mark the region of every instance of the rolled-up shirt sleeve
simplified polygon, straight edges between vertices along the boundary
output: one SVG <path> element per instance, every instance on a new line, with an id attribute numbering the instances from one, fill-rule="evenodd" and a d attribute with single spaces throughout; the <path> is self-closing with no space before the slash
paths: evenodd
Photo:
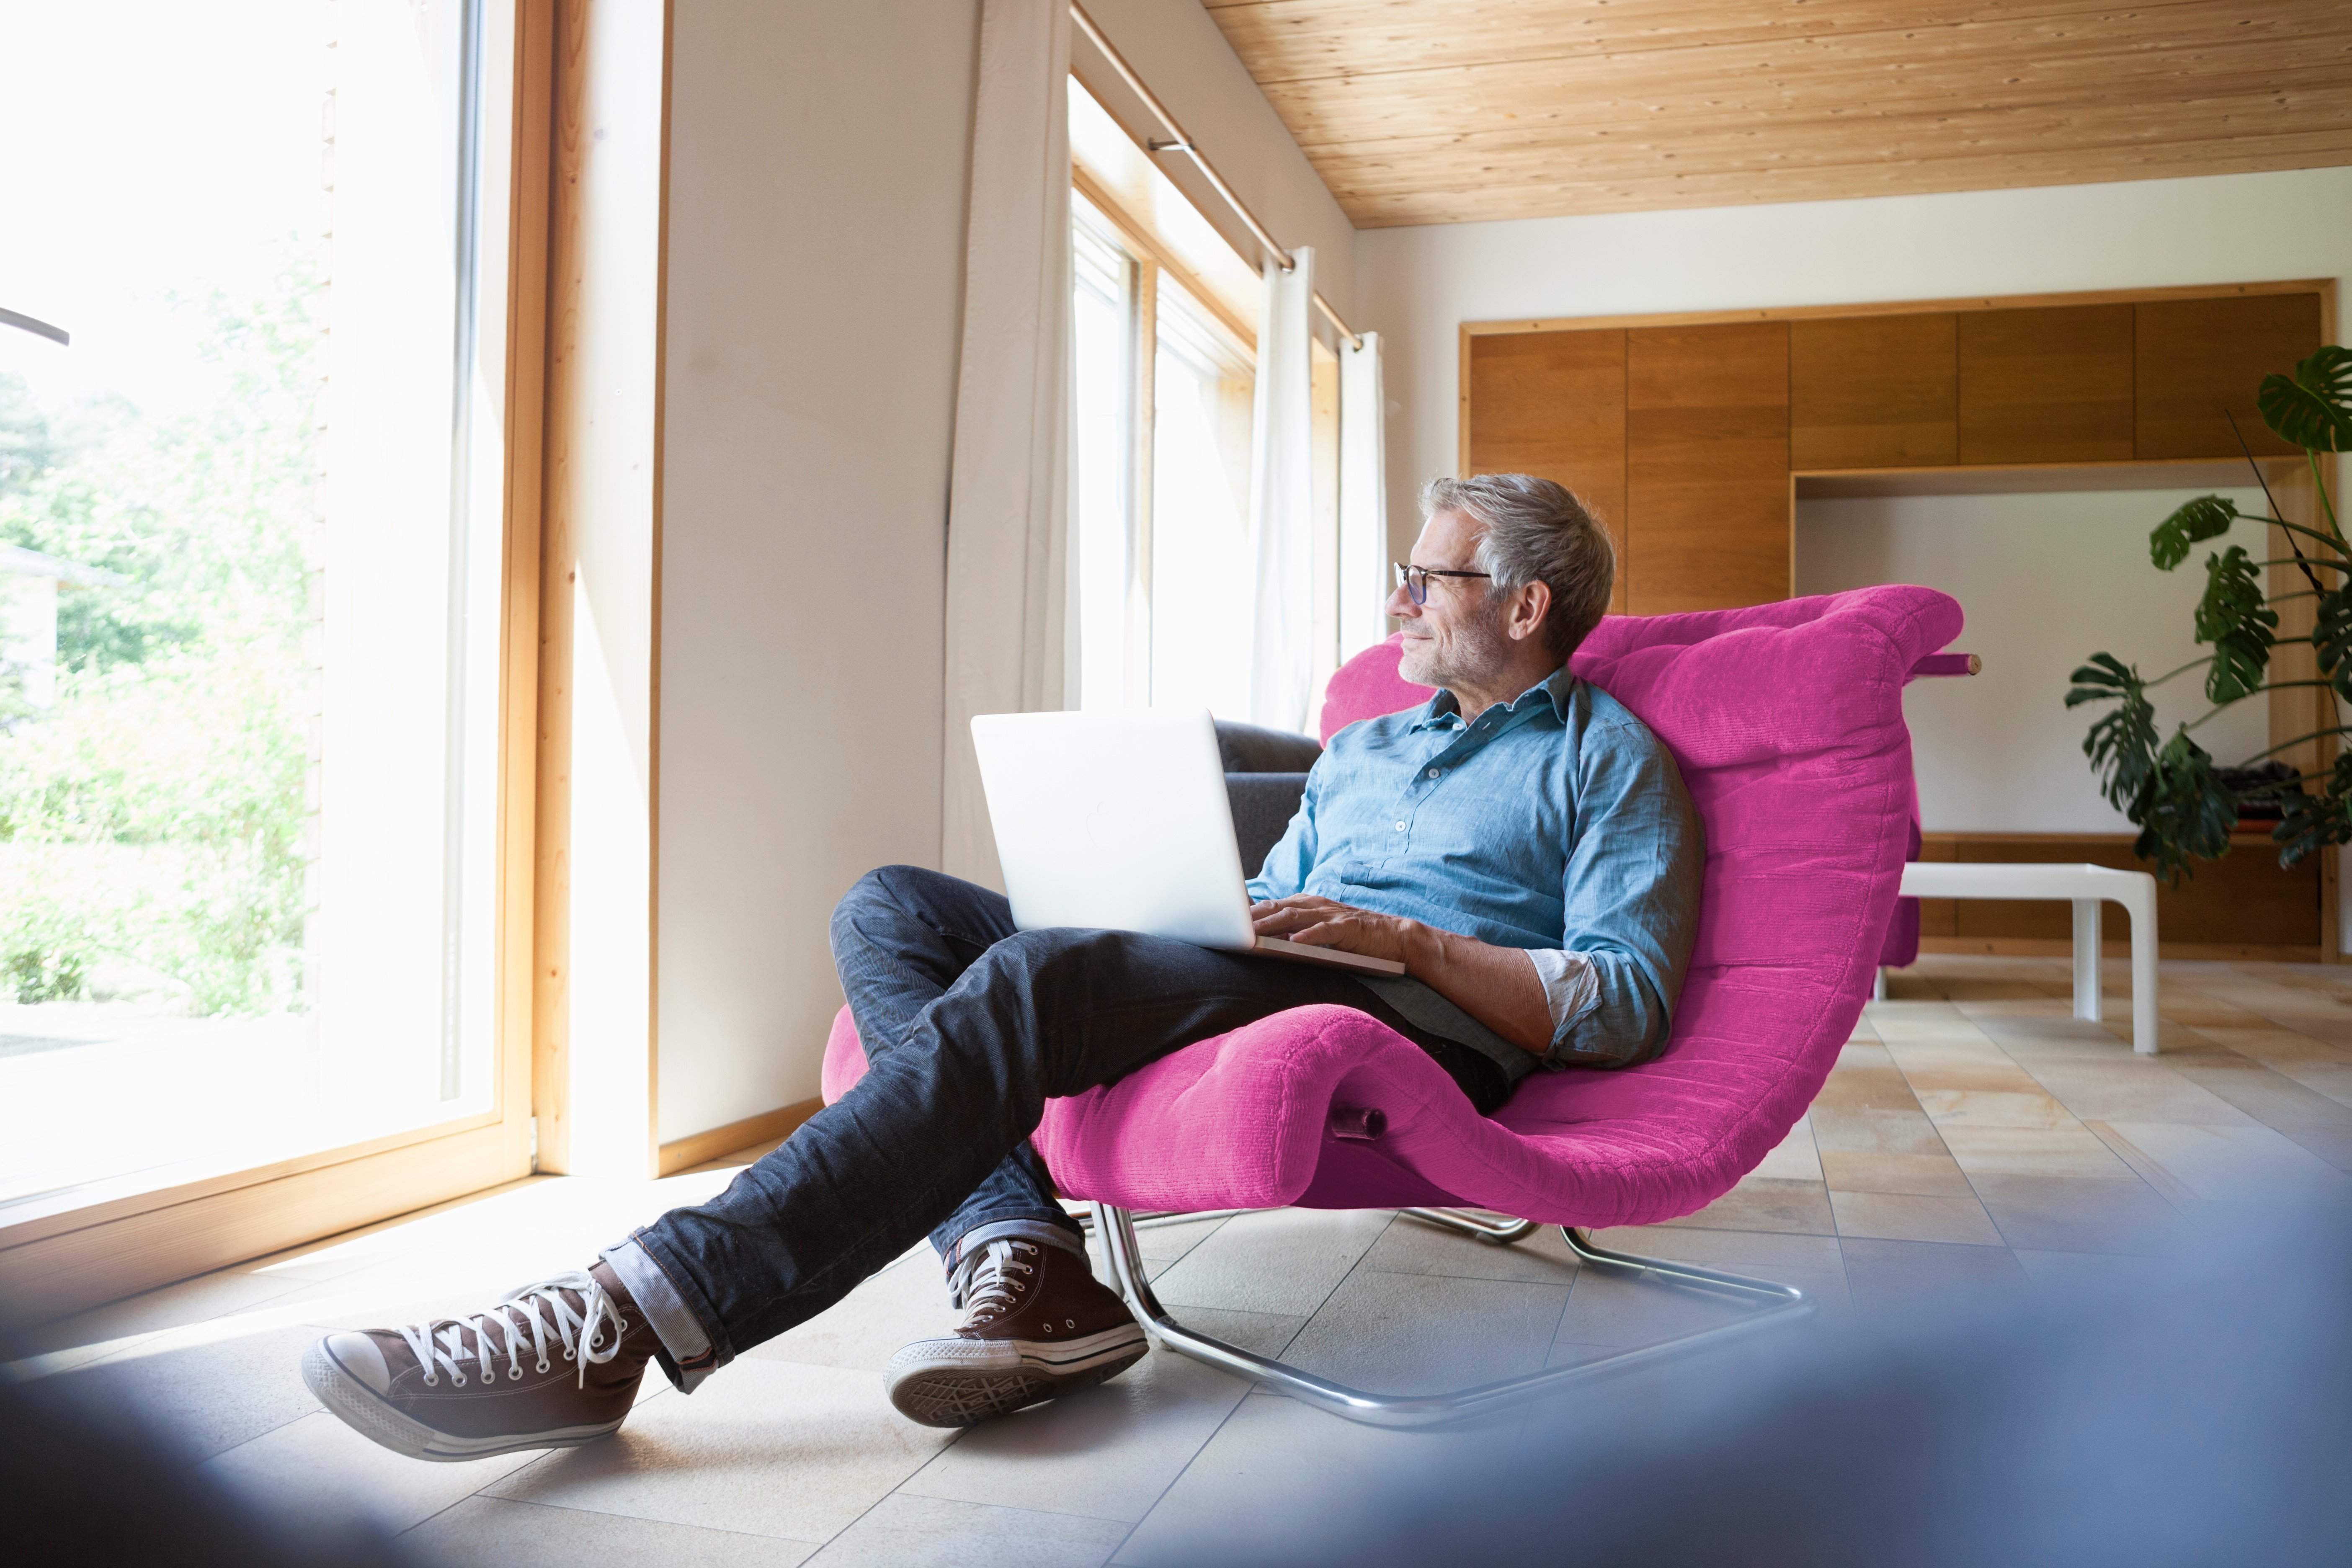
<path id="1" fill-rule="evenodd" d="M 1525 950 L 1543 989 L 1553 1026 L 1551 1038 L 1556 1047 L 1599 1005 L 1598 977 L 1593 965 L 1581 954 L 1566 951 Z"/>

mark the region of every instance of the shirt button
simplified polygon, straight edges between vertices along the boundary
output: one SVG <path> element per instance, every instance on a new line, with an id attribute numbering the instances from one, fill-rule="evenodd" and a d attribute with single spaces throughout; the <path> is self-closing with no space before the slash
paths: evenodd
<path id="1" fill-rule="evenodd" d="M 1394 824 L 1395 830 L 1400 831 L 1404 831 L 1406 827 L 1406 823 L 1400 821 Z"/>
<path id="2" fill-rule="evenodd" d="M 1433 766 L 1427 769 L 1426 776 L 1433 779 L 1439 777 L 1442 770 Z"/>

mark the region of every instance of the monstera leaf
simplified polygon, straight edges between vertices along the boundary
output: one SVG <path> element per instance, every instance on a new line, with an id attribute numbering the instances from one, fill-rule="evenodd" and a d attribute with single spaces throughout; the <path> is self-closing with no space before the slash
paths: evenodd
<path id="1" fill-rule="evenodd" d="M 2323 451 L 2352 450 L 2352 349 L 2327 344 L 2299 363 L 2293 377 L 2274 374 L 2264 377 L 2257 393 L 2257 406 L 2269 427 L 2282 438 L 2297 447 Z"/>
<path id="2" fill-rule="evenodd" d="M 2214 775 L 2211 757 L 2189 736 L 2185 724 L 2159 752 L 2125 811 L 2128 818 L 2142 829 L 2135 845 L 2136 857 L 2154 863 L 2158 874 L 2177 885 L 2192 858 L 2212 859 L 2226 854 L 2238 811 L 2237 796 Z"/>
<path id="3" fill-rule="evenodd" d="M 2154 530 L 2150 536 L 2150 553 L 2153 563 L 2162 570 L 2171 571 L 2186 560 L 2192 544 L 2225 534 L 2240 514 L 2231 501 L 2218 495 L 2207 495 L 2184 503 Z"/>
<path id="4" fill-rule="evenodd" d="M 2216 648 L 2206 681 L 2207 697 L 2218 705 L 2237 700 L 2261 686 L 2274 642 L 2279 616 L 2266 605 L 2259 564 L 2241 546 L 2231 545 L 2224 554 L 2208 556 L 2209 583 L 2195 615 L 2196 640 Z"/>
<path id="5" fill-rule="evenodd" d="M 2292 867 L 2318 848 L 2352 842 L 2352 752 L 2340 753 L 2319 795 L 2306 793 L 2300 780 L 2281 795 L 2283 819 L 2273 831 L 2273 839 L 2281 846 L 2281 864 Z"/>
<path id="6" fill-rule="evenodd" d="M 2095 721 L 2082 747 L 2100 779 L 2103 795 L 2116 808 L 2127 812 L 2147 785 L 2156 765 L 2158 738 L 2152 706 L 2144 696 L 2144 682 L 2137 670 L 2102 651 L 2072 673 L 2073 685 L 2064 700 L 2069 709 L 2091 702 L 2118 701 L 2117 709 Z"/>
<path id="7" fill-rule="evenodd" d="M 2352 584 L 2321 594 L 2316 600 L 2315 626 L 2312 640 L 2320 673 L 2328 679 L 2338 694 L 2352 700 Z"/>

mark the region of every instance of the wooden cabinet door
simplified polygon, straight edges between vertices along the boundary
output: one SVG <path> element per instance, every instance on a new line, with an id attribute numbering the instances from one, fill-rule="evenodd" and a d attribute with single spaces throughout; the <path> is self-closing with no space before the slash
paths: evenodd
<path id="1" fill-rule="evenodd" d="M 1572 490 L 1609 531 L 1618 549 L 1619 567 L 1610 608 L 1622 614 L 1625 608 L 1625 331 L 1619 330 L 1484 333 L 1468 338 L 1465 473 L 1524 473 L 1551 479 Z"/>
<path id="2" fill-rule="evenodd" d="M 1633 329 L 1626 333 L 1628 610 L 1643 615 L 1744 606 L 1787 597 L 1791 588 L 1791 507 L 1789 455 L 1789 326 L 1783 322 Z"/>
<path id="3" fill-rule="evenodd" d="M 1950 312 L 1798 320 L 1790 324 L 1790 463 L 1796 470 L 1879 468 L 1951 465 L 1958 461 L 1956 316 Z"/>
<path id="4" fill-rule="evenodd" d="M 2128 460 L 2134 457 L 2133 309 L 2129 304 L 1976 311 L 1958 317 L 1958 461 L 1967 465 L 2048 464 Z"/>
<path id="5" fill-rule="evenodd" d="M 2320 344 L 2320 296 L 2307 293 L 2141 303 L 2136 306 L 2136 456 L 2142 459 L 2241 458 L 2242 450 L 2229 423 L 2232 416 L 2253 455 L 2294 455 L 2298 449 L 2273 436 L 2254 405 L 2258 384 L 2268 373 L 2288 374 Z"/>

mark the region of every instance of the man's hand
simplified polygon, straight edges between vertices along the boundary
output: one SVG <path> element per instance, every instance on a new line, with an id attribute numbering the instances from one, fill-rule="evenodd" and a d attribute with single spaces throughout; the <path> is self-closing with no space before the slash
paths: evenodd
<path id="1" fill-rule="evenodd" d="M 1439 992 L 1509 1042 L 1538 1056 L 1549 1047 L 1553 1025 L 1542 984 L 1528 954 L 1517 949 L 1496 947 L 1412 920 L 1367 910 L 1318 896 L 1303 894 L 1255 903 L 1251 910 L 1255 933 L 1402 963 L 1410 974 Z"/>
<path id="2" fill-rule="evenodd" d="M 1431 929 L 1409 919 L 1373 912 L 1318 896 L 1305 894 L 1255 903 L 1251 911 L 1255 933 L 1402 963 L 1414 971 L 1415 958 L 1427 955 Z"/>

